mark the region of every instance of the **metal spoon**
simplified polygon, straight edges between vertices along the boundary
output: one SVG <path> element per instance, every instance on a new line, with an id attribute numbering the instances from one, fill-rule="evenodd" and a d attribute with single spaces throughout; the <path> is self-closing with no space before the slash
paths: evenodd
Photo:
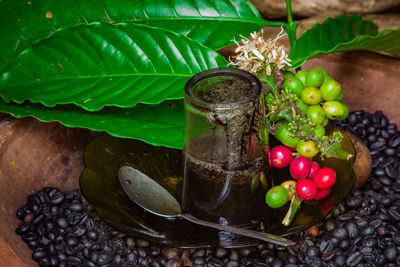
<path id="1" fill-rule="evenodd" d="M 122 166 L 119 171 L 119 180 L 125 193 L 137 204 L 146 210 L 156 215 L 168 218 L 183 218 L 193 223 L 200 225 L 217 229 L 221 231 L 225 231 L 252 238 L 265 241 L 282 246 L 292 246 L 296 244 L 295 242 L 282 237 L 266 233 L 229 226 L 226 226 L 199 219 L 189 214 L 182 213 L 180 204 L 178 202 L 166 189 L 149 177 L 136 169 L 129 166 Z"/>

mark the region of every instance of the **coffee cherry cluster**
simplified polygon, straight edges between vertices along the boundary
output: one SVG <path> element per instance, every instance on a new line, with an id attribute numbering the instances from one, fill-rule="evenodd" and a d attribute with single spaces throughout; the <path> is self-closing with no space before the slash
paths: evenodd
<path id="1" fill-rule="evenodd" d="M 281 91 L 270 92 L 266 98 L 268 109 L 270 116 L 266 118 L 274 130 L 273 133 L 276 139 L 286 146 L 296 149 L 299 155 L 311 159 L 321 151 L 323 156 L 330 154 L 326 150 L 332 147 L 332 143 L 340 143 L 342 135 L 338 132 L 331 136 L 325 136 L 325 127 L 329 120 L 342 120 L 347 118 L 349 111 L 347 106 L 341 102 L 343 95 L 340 84 L 329 76 L 323 68 L 314 68 L 309 71 L 301 70 L 296 73 L 289 72 L 285 72 L 283 87 Z"/>
<path id="2" fill-rule="evenodd" d="M 294 94 L 301 99 L 300 103 L 303 111 L 305 111 L 307 117 L 315 124 L 324 126 L 328 123 L 328 119 L 337 120 L 343 120 L 347 118 L 349 113 L 348 107 L 345 104 L 341 103 L 343 96 L 341 85 L 330 76 L 326 72 L 323 68 L 317 67 L 319 68 L 314 68 L 309 71 L 301 70 L 296 73 L 288 72 L 285 73 L 284 89 Z M 307 106 L 303 105 L 301 102 L 304 102 Z"/>

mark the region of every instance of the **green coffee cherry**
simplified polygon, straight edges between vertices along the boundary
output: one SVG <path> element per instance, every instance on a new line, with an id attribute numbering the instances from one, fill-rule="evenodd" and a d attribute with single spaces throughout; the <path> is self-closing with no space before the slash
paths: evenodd
<path id="1" fill-rule="evenodd" d="M 340 94 L 341 92 L 341 85 L 334 80 L 330 80 L 328 81 L 323 83 L 320 88 L 321 94 L 323 99 L 329 101 L 335 100 Z"/>
<path id="2" fill-rule="evenodd" d="M 295 77 L 292 77 L 285 80 L 283 84 L 283 88 L 289 91 L 289 93 L 295 94 L 298 97 L 302 96 L 301 95 L 301 93 L 304 88 L 303 84 L 299 79 Z"/>
<path id="3" fill-rule="evenodd" d="M 275 134 L 275 138 L 277 139 L 285 145 L 289 147 L 296 147 L 297 143 L 301 140 L 300 139 L 296 137 L 292 137 L 288 127 L 288 123 L 285 121 L 280 121 L 280 126 L 277 127 Z"/>
<path id="4" fill-rule="evenodd" d="M 341 91 L 339 95 L 334 99 L 339 102 L 342 101 L 343 97 L 343 92 Z"/>
<path id="5" fill-rule="evenodd" d="M 315 126 L 314 131 L 314 137 L 320 139 L 325 135 L 325 130 L 324 126 L 323 126 L 319 124 Z M 324 120 L 325 122 L 325 118 L 326 118 L 325 116 Z"/>
<path id="6" fill-rule="evenodd" d="M 313 69 L 320 71 L 324 77 L 328 75 L 326 71 L 326 70 L 321 67 L 317 67 Z"/>
<path id="7" fill-rule="evenodd" d="M 331 76 L 327 75 L 325 77 L 324 75 L 323 83 L 329 81 L 329 80 L 333 80 L 333 78 Z"/>
<path id="8" fill-rule="evenodd" d="M 284 74 L 284 79 L 286 79 L 290 78 L 295 77 L 295 74 L 294 73 L 289 71 L 285 71 Z"/>
<path id="9" fill-rule="evenodd" d="M 337 119 L 343 116 L 344 112 L 344 110 L 343 106 L 340 102 L 336 101 L 328 101 L 323 104 L 323 109 L 324 111 L 326 116 L 330 119 Z"/>
<path id="10" fill-rule="evenodd" d="M 309 158 L 312 158 L 318 154 L 318 150 L 317 145 L 315 142 L 316 141 L 308 141 L 300 140 L 296 147 L 297 152 L 302 156 Z"/>
<path id="11" fill-rule="evenodd" d="M 297 72 L 295 76 L 297 76 L 295 77 L 302 81 L 302 82 L 305 87 L 306 81 L 306 79 L 308 72 L 304 70 L 301 70 Z"/>
<path id="12" fill-rule="evenodd" d="M 341 103 L 342 107 L 343 107 L 344 111 L 343 115 L 339 118 L 338 119 L 338 120 L 342 120 L 346 119 L 349 115 L 349 109 L 346 104 Z"/>
<path id="13" fill-rule="evenodd" d="M 302 99 L 306 104 L 313 105 L 319 104 L 321 100 L 321 94 L 320 90 L 314 87 L 306 87 L 301 93 L 301 97 Z"/>
<path id="14" fill-rule="evenodd" d="M 322 124 L 325 118 L 325 114 L 324 111 L 320 105 L 313 105 L 309 106 L 306 114 L 307 116 L 311 121 L 312 122 L 316 124 Z"/>
<path id="15" fill-rule="evenodd" d="M 308 72 L 305 83 L 306 87 L 312 87 L 319 88 L 321 85 L 323 81 L 324 77 L 323 73 L 317 68 L 313 68 Z"/>
<path id="16" fill-rule="evenodd" d="M 296 102 L 297 106 L 300 110 L 302 114 L 306 114 L 307 112 L 307 110 L 309 106 L 300 98 L 298 98 Z"/>

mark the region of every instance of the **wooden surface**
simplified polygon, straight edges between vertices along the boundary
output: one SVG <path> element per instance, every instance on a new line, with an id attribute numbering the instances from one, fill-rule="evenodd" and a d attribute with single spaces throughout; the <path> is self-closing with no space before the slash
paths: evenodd
<path id="1" fill-rule="evenodd" d="M 57 123 L 42 123 L 33 119 L 21 119 L 7 118 L 0 121 L 0 186 L 1 190 L 0 199 L 0 267 L 19 266 L 24 262 L 29 266 L 38 266 L 31 258 L 31 251 L 15 232 L 18 222 L 15 213 L 18 208 L 26 204 L 27 196 L 46 186 L 58 187 L 64 190 L 72 190 L 79 187 L 78 182 L 79 176 L 84 167 L 83 158 L 83 152 L 90 139 L 90 133 L 86 130 L 66 128 Z"/>

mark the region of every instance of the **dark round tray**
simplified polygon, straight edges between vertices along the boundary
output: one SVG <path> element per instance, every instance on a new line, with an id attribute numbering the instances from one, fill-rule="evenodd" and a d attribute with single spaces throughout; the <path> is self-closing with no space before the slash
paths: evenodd
<path id="1" fill-rule="evenodd" d="M 92 141 L 85 152 L 85 161 L 86 167 L 80 176 L 80 186 L 83 194 L 95 207 L 97 213 L 109 225 L 122 232 L 143 238 L 162 245 L 186 248 L 205 247 L 224 247 L 229 248 L 256 245 L 259 241 L 193 224 L 181 219 L 167 219 L 151 214 L 132 202 L 124 192 L 118 180 L 118 169 L 125 165 L 129 165 L 143 172 L 163 186 L 179 201 L 181 197 L 182 183 L 182 156 L 180 150 L 153 146 L 136 140 L 116 138 L 103 134 Z M 316 159 L 322 167 L 327 166 L 334 168 L 337 174 L 337 181 L 328 197 L 319 201 L 304 201 L 300 209 L 289 227 L 282 226 L 281 222 L 288 208 L 288 204 L 279 209 L 271 209 L 266 206 L 260 213 L 268 214 L 268 219 L 263 222 L 264 231 L 274 234 L 285 236 L 303 231 L 324 218 L 335 204 L 343 200 L 350 191 L 355 181 L 355 175 L 352 165 L 355 160 L 346 160 L 331 158 L 323 161 Z M 290 177 L 289 170 L 285 169 L 272 169 L 273 184 L 279 184 Z M 342 148 L 354 155 L 355 151 L 349 137 L 343 132 Z M 253 226 L 253 230 L 260 230 L 258 226 Z M 328 126 L 328 132 L 334 130 Z M 273 139 L 270 146 L 275 146 Z"/>

